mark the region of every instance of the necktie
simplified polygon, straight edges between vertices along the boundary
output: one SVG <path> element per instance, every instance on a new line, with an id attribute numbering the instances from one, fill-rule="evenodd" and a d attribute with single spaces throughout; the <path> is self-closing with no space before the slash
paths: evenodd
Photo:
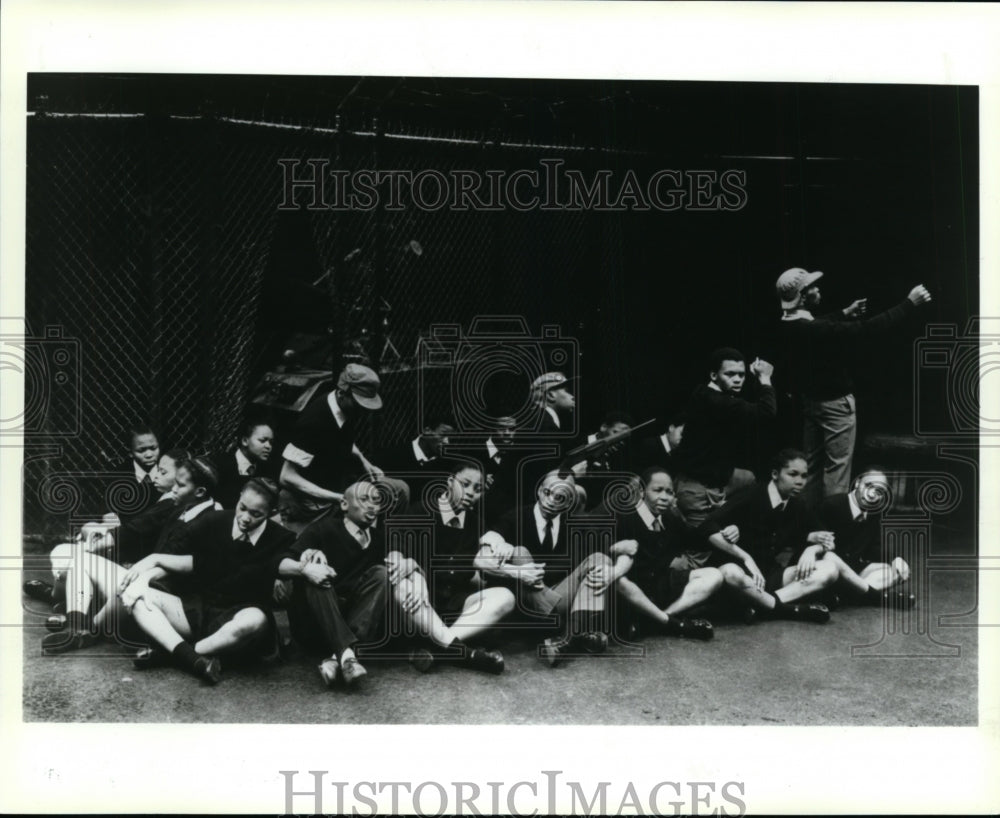
<path id="1" fill-rule="evenodd" d="M 256 465 L 252 463 L 248 465 L 246 471 L 246 475 L 251 477 L 255 476 L 256 472 Z"/>
<path id="2" fill-rule="evenodd" d="M 142 485 L 147 486 L 151 486 L 152 482 L 151 475 L 147 472 L 142 480 Z"/>
<path id="3" fill-rule="evenodd" d="M 448 522 L 449 527 L 460 529 L 462 527 L 459 518 L 456 516 L 451 518 Z"/>
<path id="4" fill-rule="evenodd" d="M 546 521 L 544 535 L 541 545 L 543 551 L 550 551 L 554 549 L 553 532 L 553 521 L 550 519 Z"/>
<path id="5" fill-rule="evenodd" d="M 655 516 L 652 526 L 652 530 L 656 532 L 661 532 L 664 530 L 662 522 L 660 516 Z"/>
<path id="6" fill-rule="evenodd" d="M 237 538 L 236 541 L 242 544 L 251 544 L 250 536 L 247 532 L 243 532 L 240 537 Z"/>
<path id="7" fill-rule="evenodd" d="M 369 534 L 367 530 L 363 529 L 359 529 L 356 539 L 362 548 L 366 548 L 368 544 L 369 540 Z"/>

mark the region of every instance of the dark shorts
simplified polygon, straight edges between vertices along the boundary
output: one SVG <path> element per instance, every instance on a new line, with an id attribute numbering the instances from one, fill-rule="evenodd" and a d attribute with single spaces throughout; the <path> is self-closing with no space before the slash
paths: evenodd
<path id="1" fill-rule="evenodd" d="M 235 617 L 239 611 L 256 606 L 244 604 L 225 607 L 213 605 L 200 596 L 193 596 L 182 599 L 184 612 L 192 631 L 191 642 L 198 641 L 216 632 Z M 267 625 L 254 640 L 242 648 L 248 653 L 265 655 L 271 652 L 271 648 L 276 644 L 276 627 L 272 612 L 266 608 L 259 608 L 266 615 Z"/>
<path id="2" fill-rule="evenodd" d="M 680 597 L 689 580 L 692 569 L 686 568 L 676 569 L 672 568 L 662 575 L 652 574 L 636 577 L 633 581 L 657 607 L 664 608 L 670 605 Z"/>
<path id="3" fill-rule="evenodd" d="M 772 563 L 767 565 L 758 565 L 765 578 L 765 590 L 772 594 L 784 585 L 783 578 L 784 572 L 788 566 L 783 566 L 776 563 Z"/>

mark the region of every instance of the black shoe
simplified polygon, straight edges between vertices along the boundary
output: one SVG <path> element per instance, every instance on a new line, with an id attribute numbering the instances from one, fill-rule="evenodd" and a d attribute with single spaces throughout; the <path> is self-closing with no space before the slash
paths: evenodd
<path id="1" fill-rule="evenodd" d="M 830 618 L 829 609 L 824 605 L 816 603 L 801 604 L 788 604 L 783 606 L 775 612 L 776 617 L 788 620 L 819 623 L 827 623 Z"/>
<path id="2" fill-rule="evenodd" d="M 740 610 L 739 615 L 740 620 L 745 624 L 750 625 L 754 624 L 758 618 L 758 613 L 755 607 L 747 606 Z"/>
<path id="3" fill-rule="evenodd" d="M 50 605 L 54 603 L 53 593 L 54 591 L 53 585 L 47 582 L 38 579 L 25 581 L 22 586 L 23 592 L 29 597 L 34 600 Z"/>
<path id="4" fill-rule="evenodd" d="M 52 607 L 53 613 L 58 614 L 66 614 L 67 610 L 66 605 L 64 601 L 60 601 L 54 603 Z"/>
<path id="5" fill-rule="evenodd" d="M 174 664 L 171 654 L 157 647 L 145 647 L 138 650 L 133 659 L 133 666 L 138 670 L 144 670 L 159 667 L 170 666 Z"/>
<path id="6" fill-rule="evenodd" d="M 411 650 L 409 656 L 409 662 L 418 672 L 427 673 L 433 668 L 435 661 L 433 654 L 428 650 L 424 648 L 418 648 Z"/>
<path id="7" fill-rule="evenodd" d="M 54 614 L 47 617 L 45 624 L 48 631 L 53 632 L 59 632 L 65 630 L 69 621 L 65 614 Z"/>
<path id="8" fill-rule="evenodd" d="M 196 660 L 194 668 L 195 675 L 199 676 L 208 685 L 216 685 L 221 679 L 221 663 L 219 659 L 215 657 L 201 656 Z"/>
<path id="9" fill-rule="evenodd" d="M 504 659 L 499 650 L 489 650 L 476 647 L 468 650 L 462 662 L 467 667 L 498 675 L 504 672 Z"/>
<path id="10" fill-rule="evenodd" d="M 42 655 L 53 655 L 86 648 L 91 646 L 97 642 L 99 637 L 88 630 L 78 630 L 74 631 L 63 631 L 47 634 L 42 640 Z"/>
<path id="11" fill-rule="evenodd" d="M 670 619 L 668 623 L 663 627 L 663 632 L 668 635 L 707 641 L 714 637 L 714 629 L 712 623 L 703 619 L 687 619 L 678 617 Z"/>
<path id="12" fill-rule="evenodd" d="M 586 653 L 595 654 L 605 653 L 609 641 L 607 635 L 601 632 L 590 632 L 577 637 L 574 645 Z"/>
<path id="13" fill-rule="evenodd" d="M 840 598 L 838 594 L 831 592 L 822 596 L 822 604 L 826 606 L 829 611 L 836 611 L 840 606 Z"/>

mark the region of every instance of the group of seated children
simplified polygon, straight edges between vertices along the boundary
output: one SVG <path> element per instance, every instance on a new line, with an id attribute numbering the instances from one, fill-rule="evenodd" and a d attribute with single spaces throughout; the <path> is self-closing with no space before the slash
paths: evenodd
<path id="1" fill-rule="evenodd" d="M 534 502 L 501 510 L 491 504 L 491 461 L 469 456 L 437 459 L 425 485 L 408 505 L 389 474 L 359 474 L 332 507 L 295 535 L 278 521 L 279 492 L 272 463 L 273 427 L 254 421 L 243 428 L 235 451 L 201 458 L 179 448 L 160 455 L 156 435 L 145 427 L 131 430 L 131 478 L 150 495 L 147 506 L 85 525 L 76 541 L 58 546 L 51 553 L 53 582 L 34 579 L 23 586 L 29 596 L 66 609 L 49 616 L 42 652 L 51 655 L 82 648 L 108 637 L 135 648 L 135 667 L 174 664 L 213 685 L 220 680 L 222 657 L 239 653 L 273 661 L 281 654 L 274 608 L 286 607 L 291 635 L 303 649 L 316 653 L 323 684 L 353 687 L 369 674 L 361 658 L 395 654 L 401 644 L 420 672 L 444 664 L 501 674 L 505 660 L 496 646 L 506 633 L 539 632 L 538 656 L 552 666 L 569 656 L 604 652 L 611 636 L 621 643 L 652 633 L 705 640 L 715 636 L 709 617 L 729 608 L 745 618 L 828 622 L 832 593 L 863 604 L 883 605 L 890 589 L 908 578 L 909 569 L 902 557 L 883 554 L 879 516 L 887 504 L 888 484 L 883 470 L 868 467 L 857 473 L 849 493 L 830 497 L 814 512 L 799 497 L 806 483 L 806 457 L 788 448 L 775 456 L 768 480 L 732 494 L 694 526 L 680 515 L 671 470 L 655 463 L 631 478 L 617 502 L 586 513 L 581 508 L 577 469 L 551 469 L 535 487 Z M 896 590 L 890 601 L 912 605 L 913 596 Z"/>

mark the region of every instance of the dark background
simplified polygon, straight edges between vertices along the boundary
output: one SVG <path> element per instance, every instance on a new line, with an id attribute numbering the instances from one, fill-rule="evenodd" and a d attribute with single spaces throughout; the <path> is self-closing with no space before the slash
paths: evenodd
<path id="1" fill-rule="evenodd" d="M 382 363 L 386 407 L 369 430 L 367 444 L 376 447 L 415 435 L 421 423 L 414 355 L 419 334 L 435 323 L 462 324 L 484 314 L 523 315 L 533 334 L 552 324 L 579 343 L 577 400 L 581 430 L 593 430 L 607 408 L 627 408 L 639 421 L 675 409 L 705 375 L 707 353 L 724 344 L 777 360 L 775 383 L 781 392 L 780 353 L 768 339 L 780 312 L 774 290 L 775 278 L 790 265 L 822 270 L 824 303 L 833 309 L 867 296 L 870 313 L 893 305 L 921 282 L 935 297 L 918 320 L 863 355 L 856 368 L 860 434 L 914 432 L 914 343 L 928 323 L 957 324 L 959 335 L 978 310 L 978 95 L 975 87 L 326 77 L 34 75 L 29 76 L 26 296 L 29 326 L 36 336 L 52 325 L 80 343 L 79 424 L 54 388 L 30 444 L 59 443 L 61 452 L 26 464 L 26 527 L 39 504 L 39 488 L 54 472 L 99 469 L 125 452 L 121 434 L 130 421 L 149 418 L 167 444 L 212 449 L 232 443 L 246 399 L 296 331 L 327 336 L 335 369 L 350 340 L 367 328 L 375 355 L 382 346 L 381 297 L 391 304 L 388 331 L 403 360 Z M 745 170 L 747 203 L 739 212 L 420 212 L 281 211 L 281 158 L 327 158 L 335 168 L 537 169 L 539 158 L 558 158 L 589 175 L 605 167 L 619 180 L 631 168 L 642 181 L 659 169 Z M 934 391 L 920 402 L 925 430 L 949 430 L 946 384 L 935 371 Z M 756 464 L 778 442 L 795 442 L 798 428 L 789 409 L 748 457 Z M 424 410 L 449 408 L 448 373 L 425 371 Z M 489 386 L 498 413 L 517 407 L 524 377 Z"/>

